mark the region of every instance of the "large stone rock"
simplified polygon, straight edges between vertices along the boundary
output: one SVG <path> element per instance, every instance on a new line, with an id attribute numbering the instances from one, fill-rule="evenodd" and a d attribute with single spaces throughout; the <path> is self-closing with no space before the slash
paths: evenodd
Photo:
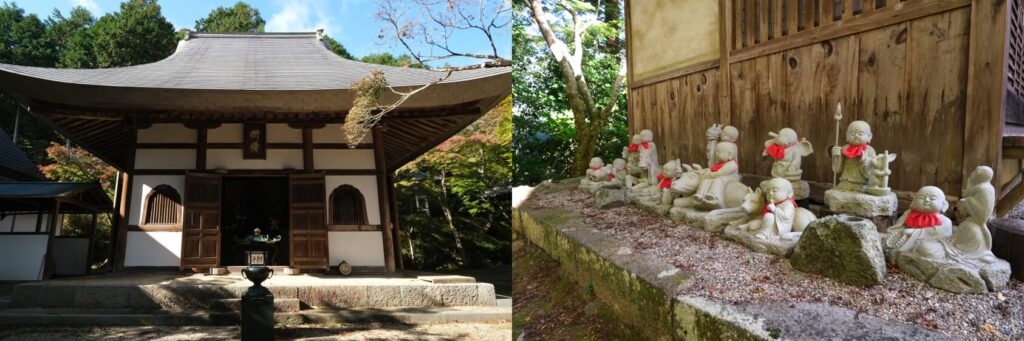
<path id="1" fill-rule="evenodd" d="M 589 180 L 589 179 L 584 178 L 579 181 L 578 189 L 587 193 L 593 194 L 601 187 L 602 183 Z"/>
<path id="2" fill-rule="evenodd" d="M 898 200 L 896 194 L 891 192 L 883 196 L 875 196 L 867 194 L 834 190 L 826 190 L 824 200 L 831 212 L 849 214 L 862 217 L 891 216 L 896 215 L 898 204 Z"/>
<path id="3" fill-rule="evenodd" d="M 624 206 L 626 204 L 625 197 L 625 189 L 616 189 L 602 188 L 595 191 L 594 196 L 595 202 L 598 208 L 604 209 Z"/>
<path id="4" fill-rule="evenodd" d="M 725 238 L 739 243 L 747 247 L 756 252 L 768 253 L 784 257 L 788 257 L 797 243 L 797 239 L 792 240 L 779 237 L 770 237 L 766 239 L 757 238 L 755 235 L 742 229 L 739 224 L 733 223 L 725 228 L 724 233 Z"/>
<path id="5" fill-rule="evenodd" d="M 747 217 L 747 213 L 743 212 L 741 208 L 735 208 L 721 209 L 709 211 L 702 211 L 694 208 L 686 207 L 672 207 L 669 213 L 670 218 L 676 222 L 707 231 L 714 232 L 722 232 L 730 222 Z"/>
<path id="6" fill-rule="evenodd" d="M 926 258 L 910 252 L 896 255 L 896 263 L 900 270 L 914 278 L 937 288 L 957 293 L 976 294 L 1002 290 L 1008 283 L 1010 276 L 1010 264 L 1000 259 L 996 259 L 989 263 L 976 259 Z"/>
<path id="7" fill-rule="evenodd" d="M 791 263 L 797 270 L 821 275 L 843 283 L 862 286 L 871 286 L 881 283 L 886 273 L 886 266 L 879 235 L 875 227 L 869 220 L 849 215 L 837 215 L 815 220 L 804 231 L 792 254 Z"/>
<path id="8" fill-rule="evenodd" d="M 795 200 L 803 200 L 809 197 L 811 192 L 810 187 L 808 182 L 803 180 L 798 181 L 791 181 L 793 188 L 794 192 L 794 196 L 793 196 Z"/>

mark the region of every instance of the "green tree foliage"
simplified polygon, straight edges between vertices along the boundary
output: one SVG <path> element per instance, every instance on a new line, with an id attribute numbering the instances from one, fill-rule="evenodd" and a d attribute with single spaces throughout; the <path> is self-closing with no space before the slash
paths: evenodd
<path id="1" fill-rule="evenodd" d="M 202 32 L 264 32 L 265 21 L 261 16 L 258 10 L 243 2 L 239 1 L 233 6 L 229 8 L 219 7 L 211 11 L 207 17 L 196 21 L 195 30 Z"/>
<path id="2" fill-rule="evenodd" d="M 514 5 L 512 35 L 513 43 L 513 95 L 516 99 L 513 118 L 515 127 L 512 148 L 515 157 L 513 185 L 531 185 L 547 179 L 572 177 L 574 173 L 573 164 L 577 151 L 575 118 L 566 95 L 566 82 L 557 62 L 549 57 L 546 44 L 541 37 L 530 32 L 531 19 L 527 7 L 517 0 Z M 609 44 L 616 46 L 612 37 L 618 37 L 619 31 L 612 25 L 593 25 L 583 39 L 585 51 L 582 68 L 595 98 L 606 98 L 610 96 L 611 86 L 618 72 L 617 60 L 613 54 L 603 52 Z M 616 108 L 611 112 L 606 125 L 601 128 L 594 154 L 608 161 L 621 156 L 621 150 L 628 142 L 627 101 L 625 96 L 620 96 Z M 598 16 L 621 20 L 613 15 L 606 15 L 602 12 Z M 616 6 L 602 6 L 601 9 L 622 9 Z M 572 27 L 562 27 L 557 29 L 567 30 Z"/>
<path id="3" fill-rule="evenodd" d="M 56 66 L 66 68 L 97 68 L 95 52 L 92 46 L 93 38 L 92 30 L 88 30 L 96 21 L 92 14 L 83 7 L 74 7 L 66 18 L 60 11 L 55 9 L 51 17 L 47 20 L 50 27 L 48 35 L 57 50 L 58 58 Z"/>
<path id="4" fill-rule="evenodd" d="M 328 35 L 324 34 L 322 38 L 324 43 L 327 47 L 330 50 L 336 54 L 346 59 L 355 60 L 356 58 L 339 42 Z"/>
<path id="5" fill-rule="evenodd" d="M 372 53 L 365 56 L 360 59 L 362 62 L 376 64 L 401 67 L 424 68 L 423 64 L 416 62 L 411 56 L 404 54 L 398 56 L 385 52 L 378 53 Z"/>
<path id="6" fill-rule="evenodd" d="M 453 270 L 465 267 L 490 267 L 501 264 L 511 264 L 511 172 L 512 154 L 510 146 L 512 134 L 511 96 L 479 120 L 426 154 L 399 170 L 396 174 L 400 223 L 403 228 L 403 254 L 407 267 L 432 270 Z"/>
<path id="7" fill-rule="evenodd" d="M 130 0 L 121 4 L 120 11 L 105 15 L 98 20 L 92 28 L 94 35 L 93 47 L 98 67 L 128 66 L 149 63 L 163 59 L 172 54 L 176 46 L 175 33 L 172 25 L 161 13 L 161 9 L 155 0 Z"/>

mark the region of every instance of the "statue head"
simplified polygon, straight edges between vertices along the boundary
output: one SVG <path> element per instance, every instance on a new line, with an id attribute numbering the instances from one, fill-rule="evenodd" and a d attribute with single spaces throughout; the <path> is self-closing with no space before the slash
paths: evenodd
<path id="1" fill-rule="evenodd" d="M 915 210 L 926 213 L 931 213 L 944 212 L 948 209 L 949 205 L 942 190 L 937 187 L 931 186 L 924 186 L 915 195 L 910 207 Z"/>
<path id="2" fill-rule="evenodd" d="M 599 157 L 595 157 L 591 159 L 589 165 L 591 167 L 600 167 L 604 166 L 604 164 L 603 160 Z"/>
<path id="3" fill-rule="evenodd" d="M 870 143 L 872 136 L 871 129 L 867 122 L 859 120 L 850 123 L 846 131 L 847 143 L 858 146 Z"/>
<path id="4" fill-rule="evenodd" d="M 631 139 L 631 143 L 634 144 L 638 144 L 642 142 L 643 142 L 643 137 L 639 134 L 634 134 Z"/>
<path id="5" fill-rule="evenodd" d="M 721 141 L 728 142 L 735 142 L 739 135 L 738 129 L 733 126 L 729 125 L 730 126 L 725 126 L 722 130 Z"/>
<path id="6" fill-rule="evenodd" d="M 625 169 L 627 164 L 626 160 L 625 160 L 621 158 L 618 158 L 613 161 L 613 169 L 616 170 L 623 170 Z"/>
<path id="7" fill-rule="evenodd" d="M 797 142 L 798 137 L 796 131 L 790 128 L 784 128 L 779 131 L 776 138 L 777 144 L 785 146 L 791 145 Z"/>
<path id="8" fill-rule="evenodd" d="M 776 177 L 763 182 L 760 186 L 762 187 L 762 191 L 766 196 L 769 199 L 773 202 L 779 202 L 794 196 L 792 184 L 789 180 L 782 178 Z"/>
<path id="9" fill-rule="evenodd" d="M 667 177 L 675 178 L 681 175 L 683 172 L 680 162 L 677 158 L 676 160 L 672 160 L 668 162 L 663 166 L 662 170 L 663 174 Z"/>
<path id="10" fill-rule="evenodd" d="M 653 141 L 654 136 L 652 131 L 648 129 L 643 129 L 640 134 L 642 137 L 642 141 L 645 142 L 649 142 Z"/>
<path id="11" fill-rule="evenodd" d="M 986 166 L 979 166 L 973 171 L 969 177 L 968 182 L 969 185 L 973 186 L 984 183 L 988 183 L 992 180 L 993 176 L 993 171 L 990 167 Z"/>
<path id="12" fill-rule="evenodd" d="M 737 146 L 733 143 L 729 142 L 722 142 L 715 145 L 715 155 L 719 163 L 732 160 L 735 160 L 738 150 Z"/>

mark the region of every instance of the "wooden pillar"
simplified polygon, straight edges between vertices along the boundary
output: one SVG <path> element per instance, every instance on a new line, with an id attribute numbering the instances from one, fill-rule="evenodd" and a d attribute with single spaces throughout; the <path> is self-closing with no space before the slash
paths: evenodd
<path id="1" fill-rule="evenodd" d="M 720 87 L 719 92 L 719 105 L 720 113 L 719 123 L 724 124 L 730 124 L 731 112 L 731 105 L 730 82 L 731 74 L 729 60 L 729 55 L 732 48 L 730 41 L 730 37 L 732 37 L 732 0 L 719 0 L 719 10 L 720 36 L 719 42 L 720 46 L 719 51 L 719 83 Z M 777 34 L 781 35 L 781 32 Z"/>
<path id="2" fill-rule="evenodd" d="M 49 272 L 50 264 L 53 264 L 52 255 L 54 237 L 57 225 L 56 221 L 59 214 L 61 203 L 60 199 L 55 199 L 54 204 L 50 213 L 50 218 L 48 222 L 48 236 L 47 247 L 45 252 L 42 276 L 42 279 L 47 279 L 51 274 Z"/>
<path id="3" fill-rule="evenodd" d="M 990 166 L 995 173 L 993 181 L 996 185 L 996 197 L 1000 198 L 999 174 L 1002 157 L 1002 134 L 1004 125 L 1005 79 L 1007 44 L 1007 6 L 1005 1 L 973 0 L 971 10 L 966 109 L 967 118 L 964 125 L 963 179 L 967 179 L 972 171 L 978 166 Z"/>
<path id="4" fill-rule="evenodd" d="M 94 254 L 95 250 L 95 246 L 97 235 L 97 229 L 98 213 L 93 211 L 92 216 L 91 233 L 90 240 L 87 253 L 86 269 L 86 274 L 88 274 L 90 269 L 90 265 L 93 259 Z"/>
<path id="5" fill-rule="evenodd" d="M 394 184 L 394 178 L 393 174 L 387 174 L 387 187 L 389 191 L 390 204 L 390 210 L 392 218 L 392 223 L 394 227 L 393 232 L 393 250 L 395 250 L 395 256 L 397 263 L 397 267 L 400 269 L 404 269 L 404 261 L 402 256 L 401 237 L 401 228 L 399 221 L 397 202 L 398 201 Z"/>
<path id="6" fill-rule="evenodd" d="M 304 170 L 309 171 L 313 171 L 315 166 L 314 164 L 313 151 L 313 147 L 312 130 L 309 126 L 305 126 L 301 128 L 302 132 L 302 137 L 303 159 Z"/>
<path id="7" fill-rule="evenodd" d="M 195 169 L 198 171 L 203 171 L 206 169 L 207 153 L 208 129 L 205 127 L 199 127 L 197 130 L 197 141 L 196 156 Z"/>
<path id="8" fill-rule="evenodd" d="M 383 237 L 383 242 L 386 272 L 394 272 L 396 268 L 395 255 L 393 247 L 392 228 L 392 222 L 390 210 L 391 204 L 389 195 L 390 191 L 387 190 L 387 172 L 384 152 L 383 147 L 383 137 L 382 128 L 378 125 L 373 128 L 373 141 L 375 160 L 375 169 L 376 173 L 381 225 Z"/>
<path id="9" fill-rule="evenodd" d="M 138 128 L 133 125 L 129 130 L 128 157 L 125 163 L 125 170 L 122 174 L 120 193 L 120 203 L 117 213 L 119 219 L 116 225 L 116 238 L 119 242 L 115 251 L 115 271 L 122 271 L 124 267 L 126 249 L 127 233 L 129 222 L 129 218 L 132 202 L 132 196 L 133 178 L 130 173 L 134 171 L 135 153 L 136 153 L 135 146 L 138 134 Z"/>

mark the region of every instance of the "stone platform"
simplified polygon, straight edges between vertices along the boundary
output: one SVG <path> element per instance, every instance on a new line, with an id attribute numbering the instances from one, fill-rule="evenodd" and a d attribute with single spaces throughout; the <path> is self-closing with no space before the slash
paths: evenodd
<path id="1" fill-rule="evenodd" d="M 703 211 L 692 208 L 674 207 L 670 210 L 669 217 L 676 222 L 711 232 L 723 232 L 730 222 L 746 217 L 747 213 L 743 212 L 740 208 L 719 209 L 711 211 Z"/>
<path id="2" fill-rule="evenodd" d="M 14 287 L 11 297 L 11 308 L 129 309 L 135 311 L 183 311 L 206 310 L 222 305 L 225 301 L 239 298 L 252 283 L 237 275 L 224 275 L 136 274 L 132 275 L 110 275 L 70 278 L 20 284 Z M 293 305 L 295 299 L 302 307 L 323 308 L 449 307 L 456 306 L 496 306 L 494 285 L 486 283 L 467 283 L 435 284 L 399 273 L 348 277 L 309 274 L 292 276 L 275 276 L 263 283 L 283 304 L 286 299 Z"/>

